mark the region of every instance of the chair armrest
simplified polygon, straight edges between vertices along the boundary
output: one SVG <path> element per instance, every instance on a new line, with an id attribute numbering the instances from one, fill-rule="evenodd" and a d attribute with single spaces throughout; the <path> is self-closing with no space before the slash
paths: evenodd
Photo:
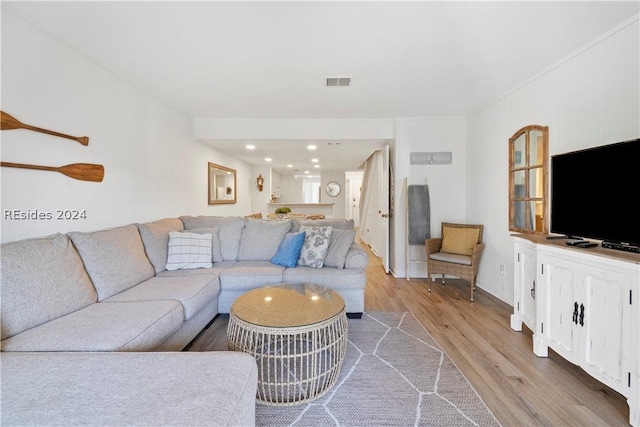
<path id="1" fill-rule="evenodd" d="M 475 245 L 474 250 L 472 256 L 472 260 L 471 262 L 474 267 L 474 268 L 477 272 L 477 270 L 481 256 L 485 246 L 483 243 L 481 243 Z"/>
<path id="2" fill-rule="evenodd" d="M 429 256 L 429 254 L 440 252 L 441 247 L 442 243 L 442 238 L 430 238 L 425 240 L 425 244 L 427 259 Z"/>

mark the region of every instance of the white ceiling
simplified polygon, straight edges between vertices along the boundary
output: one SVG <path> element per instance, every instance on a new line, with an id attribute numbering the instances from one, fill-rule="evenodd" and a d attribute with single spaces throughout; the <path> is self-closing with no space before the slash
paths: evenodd
<path id="1" fill-rule="evenodd" d="M 299 1 L 222 2 L 218 1 L 1 1 L 3 5 L 77 51 L 190 118 L 281 119 L 330 119 L 468 116 L 562 60 L 640 12 L 640 2 L 636 1 L 495 1 L 321 2 Z M 326 77 L 349 76 L 353 82 L 349 88 L 324 87 Z M 307 142 L 290 146 L 281 141 L 284 152 L 300 152 Z M 238 141 L 218 146 L 222 149 L 244 149 Z M 371 146 L 379 146 L 380 141 L 370 141 Z"/>

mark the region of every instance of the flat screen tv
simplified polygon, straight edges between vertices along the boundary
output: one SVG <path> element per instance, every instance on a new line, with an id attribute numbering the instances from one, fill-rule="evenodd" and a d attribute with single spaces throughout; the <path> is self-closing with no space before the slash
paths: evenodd
<path id="1" fill-rule="evenodd" d="M 551 156 L 551 232 L 567 236 L 593 239 L 612 244 L 636 247 L 640 246 L 640 209 L 637 207 L 640 201 L 640 139 L 637 139 Z"/>

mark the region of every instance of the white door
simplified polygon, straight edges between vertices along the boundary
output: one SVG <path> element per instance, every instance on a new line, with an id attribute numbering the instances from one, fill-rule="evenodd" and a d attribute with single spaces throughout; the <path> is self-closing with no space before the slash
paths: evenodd
<path id="1" fill-rule="evenodd" d="M 355 227 L 360 227 L 360 207 L 359 209 L 361 192 L 362 182 L 362 178 L 352 178 L 349 182 L 349 198 L 348 202 L 349 218 L 354 220 Z"/>
<path id="2" fill-rule="evenodd" d="M 390 207 L 389 198 L 390 193 L 389 182 L 389 147 L 387 144 L 382 151 L 382 155 L 380 195 L 380 205 L 379 214 L 381 234 L 381 254 L 382 262 L 385 272 L 389 274 L 389 205 Z"/>
<path id="3" fill-rule="evenodd" d="M 361 228 L 361 238 L 370 246 L 373 253 L 381 259 L 385 272 L 389 274 L 389 147 L 388 146 L 375 153 L 368 161 L 367 172 L 368 176 L 364 180 L 367 186 L 364 196 L 363 211 L 361 214 L 362 221 Z"/>

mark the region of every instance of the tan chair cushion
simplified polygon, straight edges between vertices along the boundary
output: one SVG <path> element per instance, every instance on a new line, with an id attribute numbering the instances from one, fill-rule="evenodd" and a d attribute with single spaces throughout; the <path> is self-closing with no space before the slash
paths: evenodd
<path id="1" fill-rule="evenodd" d="M 441 252 L 463 255 L 472 255 L 475 245 L 477 244 L 480 230 L 477 228 L 464 228 L 443 226 L 443 231 Z"/>

